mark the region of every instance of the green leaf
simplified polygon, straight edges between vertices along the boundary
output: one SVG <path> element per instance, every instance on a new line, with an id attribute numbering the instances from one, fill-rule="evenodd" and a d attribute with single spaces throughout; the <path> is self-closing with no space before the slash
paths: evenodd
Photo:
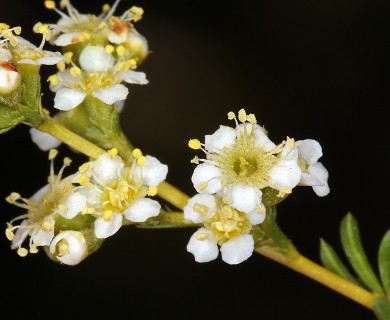
<path id="1" fill-rule="evenodd" d="M 340 229 L 341 235 L 341 240 L 344 251 L 351 265 L 359 277 L 362 282 L 371 290 L 376 293 L 384 294 L 384 292 L 379 281 L 368 260 L 362 245 L 358 224 L 356 220 L 350 212 L 342 220 Z"/>
<path id="2" fill-rule="evenodd" d="M 390 320 L 390 302 L 384 298 L 377 298 L 379 299 L 375 299 L 373 305 L 373 310 L 375 314 L 379 320 Z"/>
<path id="3" fill-rule="evenodd" d="M 384 236 L 380 244 L 378 258 L 378 262 L 380 275 L 382 283 L 383 286 L 388 296 L 390 297 L 390 229 L 389 229 Z"/>
<path id="4" fill-rule="evenodd" d="M 2 105 L 0 105 L 0 134 L 4 133 L 8 131 L 17 125 L 25 120 L 23 116 L 20 113 L 20 112 L 15 109 Z"/>
<path id="5" fill-rule="evenodd" d="M 322 263 L 325 267 L 333 272 L 355 284 L 360 286 L 360 284 L 349 271 L 343 263 L 333 248 L 322 239 L 320 241 L 320 258 Z"/>

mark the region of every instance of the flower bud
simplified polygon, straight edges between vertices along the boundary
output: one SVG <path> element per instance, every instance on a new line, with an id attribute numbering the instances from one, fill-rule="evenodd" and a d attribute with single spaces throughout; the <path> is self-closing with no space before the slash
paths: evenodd
<path id="1" fill-rule="evenodd" d="M 75 265 L 79 263 L 86 257 L 88 253 L 86 241 L 84 237 L 83 233 L 76 231 L 65 231 L 58 234 L 52 241 L 50 245 L 50 253 L 54 255 L 61 262 L 68 265 Z"/>
<path id="2" fill-rule="evenodd" d="M 14 91 L 19 87 L 20 83 L 20 76 L 18 72 L 17 67 L 13 64 L 9 62 L 1 62 L 0 65 L 0 94 L 6 94 L 10 93 Z"/>

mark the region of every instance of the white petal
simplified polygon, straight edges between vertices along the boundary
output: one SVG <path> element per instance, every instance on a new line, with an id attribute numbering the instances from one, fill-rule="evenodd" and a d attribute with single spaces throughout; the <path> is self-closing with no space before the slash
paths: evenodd
<path id="1" fill-rule="evenodd" d="M 61 262 L 68 265 L 76 265 L 82 261 L 87 255 L 87 246 L 85 238 L 81 232 L 73 231 L 65 231 L 58 234 L 52 241 L 50 247 L 50 251 L 52 254 L 56 254 L 56 247 L 58 242 L 62 240 L 65 240 L 68 246 L 69 253 L 61 256 L 60 255 L 56 255 L 56 258 Z"/>
<path id="2" fill-rule="evenodd" d="M 92 188 L 94 189 L 89 189 L 85 187 L 80 187 L 82 188 L 77 189 L 77 192 L 85 196 L 88 204 L 93 206 L 95 207 L 100 205 L 101 203 L 100 198 L 101 200 L 101 197 L 102 191 L 96 187 Z"/>
<path id="3" fill-rule="evenodd" d="M 124 168 L 124 164 L 122 160 L 119 156 L 116 156 L 112 159 L 106 152 L 100 156 L 93 163 L 92 171 L 95 179 L 101 184 L 106 185 L 110 179 L 119 178 L 121 174 L 122 169 Z"/>
<path id="4" fill-rule="evenodd" d="M 252 235 L 240 235 L 227 242 L 222 245 L 220 250 L 222 255 L 222 260 L 231 265 L 238 264 L 248 259 L 252 255 L 254 248 L 254 241 Z"/>
<path id="5" fill-rule="evenodd" d="M 268 183 L 271 187 L 278 190 L 284 187 L 294 188 L 299 182 L 301 177 L 301 170 L 297 162 L 298 152 L 297 148 L 291 149 L 286 145 L 284 149 L 281 153 L 281 157 L 275 165 L 268 171 L 269 177 Z"/>
<path id="6" fill-rule="evenodd" d="M 109 237 L 116 233 L 120 228 L 122 225 L 123 215 L 117 213 L 112 215 L 110 221 L 107 222 L 103 217 L 100 217 L 95 220 L 94 225 L 94 231 L 96 238 L 100 239 Z"/>
<path id="7" fill-rule="evenodd" d="M 101 72 L 105 71 L 110 68 L 114 65 L 114 58 L 112 54 L 107 53 L 103 46 L 86 46 L 82 51 L 79 58 L 79 62 L 82 69 L 91 72 Z"/>
<path id="8" fill-rule="evenodd" d="M 218 257 L 218 248 L 217 241 L 213 233 L 208 230 L 204 228 L 200 228 L 192 235 L 187 246 L 187 251 L 193 254 L 195 258 L 195 261 L 202 263 L 212 261 Z M 196 236 L 200 234 L 206 234 L 209 236 L 203 240 L 198 240 Z"/>
<path id="9" fill-rule="evenodd" d="M 19 84 L 18 78 L 19 80 L 19 73 L 15 71 L 6 69 L 0 66 L 0 94 L 4 94 L 9 93 L 16 89 L 18 82 Z"/>
<path id="10" fill-rule="evenodd" d="M 328 177 L 329 175 L 327 169 L 319 162 L 309 165 L 308 172 L 317 178 L 321 181 L 322 185 L 317 186 L 313 186 L 313 189 L 315 193 L 319 196 L 325 196 L 330 193 L 330 189 L 328 185 Z"/>
<path id="11" fill-rule="evenodd" d="M 20 36 L 16 36 L 18 43 L 17 47 L 18 46 L 21 47 L 21 46 L 25 47 L 24 46 L 28 47 L 28 48 L 33 50 L 37 48 L 34 44 L 24 38 Z"/>
<path id="12" fill-rule="evenodd" d="M 255 210 L 251 211 L 252 212 L 247 213 L 247 217 L 250 223 L 253 225 L 261 224 L 265 219 L 266 218 L 265 207 L 263 213 L 260 213 Z"/>
<path id="13" fill-rule="evenodd" d="M 142 85 L 144 84 L 148 84 L 149 82 L 146 78 L 146 74 L 143 72 L 139 72 L 131 70 L 127 70 L 125 74 L 123 80 L 124 78 L 124 81 L 130 84 L 138 84 Z"/>
<path id="14" fill-rule="evenodd" d="M 54 211 L 66 219 L 72 219 L 85 208 L 87 204 L 87 200 L 86 196 L 78 192 L 73 192 L 63 204 L 65 206 L 67 210 L 63 211 L 59 208 L 58 208 Z"/>
<path id="15" fill-rule="evenodd" d="M 145 158 L 146 158 L 145 162 L 141 167 L 142 172 L 143 184 L 147 186 L 158 186 L 161 182 L 165 180 L 168 170 L 168 166 L 164 164 L 163 164 L 156 158 L 152 156 L 147 155 Z"/>
<path id="16" fill-rule="evenodd" d="M 157 201 L 147 198 L 139 198 L 134 201 L 124 212 L 125 219 L 135 222 L 145 222 L 148 218 L 156 216 L 160 213 L 161 205 Z"/>
<path id="17" fill-rule="evenodd" d="M 296 141 L 296 145 L 298 148 L 299 157 L 301 157 L 307 164 L 311 164 L 317 162 L 319 158 L 323 155 L 321 145 L 315 140 L 309 139 L 304 140 Z"/>
<path id="18" fill-rule="evenodd" d="M 45 151 L 47 151 L 53 148 L 57 148 L 62 142 L 51 135 L 45 132 L 40 131 L 34 128 L 30 128 L 29 133 L 30 131 L 31 138 L 34 143 L 38 146 L 40 150 Z"/>
<path id="19" fill-rule="evenodd" d="M 67 111 L 72 109 L 78 106 L 85 98 L 87 94 L 84 92 L 78 90 L 65 88 L 59 89 L 56 93 L 54 100 L 54 106 L 55 108 L 63 111 Z"/>
<path id="20" fill-rule="evenodd" d="M 275 148 L 276 146 L 268 137 L 267 133 L 266 133 L 265 129 L 258 125 L 254 125 L 254 132 L 255 140 L 256 144 L 263 147 L 265 151 L 269 151 Z"/>
<path id="21" fill-rule="evenodd" d="M 54 65 L 61 61 L 64 61 L 65 59 L 59 52 L 43 51 L 44 55 L 40 58 L 36 60 L 37 64 L 44 65 Z"/>
<path id="22" fill-rule="evenodd" d="M 33 201 L 39 202 L 42 198 L 45 193 L 49 190 L 50 186 L 51 185 L 47 184 L 44 186 L 31 196 L 30 199 Z"/>
<path id="23" fill-rule="evenodd" d="M 118 107 L 118 111 L 121 112 L 122 112 L 122 111 L 125 106 L 125 100 L 120 100 L 116 102 L 116 106 Z"/>
<path id="24" fill-rule="evenodd" d="M 111 105 L 120 100 L 125 100 L 128 94 L 128 88 L 123 85 L 119 84 L 117 84 L 110 87 L 94 91 L 93 91 L 92 95 L 96 98 L 100 100 L 109 105 Z"/>
<path id="25" fill-rule="evenodd" d="M 59 36 L 54 42 L 55 45 L 60 46 L 66 46 L 72 44 L 74 40 L 75 40 L 79 37 L 80 33 L 81 32 L 73 32 L 71 33 L 65 33 Z"/>
<path id="26" fill-rule="evenodd" d="M 54 236 L 54 232 L 55 220 L 50 216 L 48 216 L 42 221 L 50 224 L 52 228 L 49 230 L 45 230 L 41 228 L 33 235 L 33 243 L 37 246 L 45 246 L 50 245 L 51 242 Z"/>
<path id="27" fill-rule="evenodd" d="M 220 126 L 220 128 L 215 131 L 212 135 L 205 135 L 205 147 L 208 151 L 213 152 L 220 150 L 223 150 L 224 147 L 228 147 L 232 145 L 236 142 L 236 130 L 230 127 L 224 126 Z"/>
<path id="28" fill-rule="evenodd" d="M 249 186 L 245 186 L 238 184 L 227 187 L 224 191 L 225 195 L 229 197 L 231 201 L 229 204 L 232 207 L 242 212 L 248 213 L 256 209 L 261 203 L 262 196 L 262 192 L 255 188 Z"/>
<path id="29" fill-rule="evenodd" d="M 302 173 L 301 178 L 299 184 L 301 186 L 309 186 L 322 185 L 321 181 L 316 177 L 308 173 Z"/>
<path id="30" fill-rule="evenodd" d="M 207 218 L 211 218 L 217 210 L 217 205 L 214 196 L 207 194 L 197 194 L 188 200 L 186 205 L 183 210 L 184 212 L 184 218 L 191 221 L 195 223 L 199 223 L 203 222 Z M 208 212 L 204 214 L 206 215 L 201 214 L 193 209 L 195 204 L 207 207 Z"/>
<path id="31" fill-rule="evenodd" d="M 111 31 L 108 35 L 107 37 L 110 42 L 116 44 L 120 44 L 126 41 L 127 37 L 127 27 L 124 31 L 119 34 L 118 34 L 115 32 Z"/>
<path id="32" fill-rule="evenodd" d="M 197 192 L 202 193 L 214 194 L 221 190 L 222 188 L 221 178 L 222 174 L 221 170 L 217 167 L 211 164 L 207 163 L 202 163 L 196 167 L 193 174 L 191 179 Z M 208 185 L 204 189 L 203 187 L 205 183 Z"/>

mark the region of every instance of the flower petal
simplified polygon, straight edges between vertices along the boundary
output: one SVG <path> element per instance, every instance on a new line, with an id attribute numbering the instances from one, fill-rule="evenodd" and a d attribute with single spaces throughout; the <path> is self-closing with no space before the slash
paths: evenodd
<path id="1" fill-rule="evenodd" d="M 30 131 L 31 138 L 34 143 L 38 146 L 40 150 L 45 151 L 47 151 L 54 148 L 57 148 L 62 142 L 51 135 L 45 132 L 40 131 L 34 128 L 30 128 L 29 133 Z"/>
<path id="2" fill-rule="evenodd" d="M 319 162 L 317 162 L 309 166 L 308 171 L 309 173 L 317 178 L 322 182 L 322 185 L 317 186 L 313 186 L 313 190 L 317 195 L 322 197 L 327 195 L 330 191 L 330 189 L 328 185 L 328 179 L 329 175 L 327 169 Z"/>
<path id="3" fill-rule="evenodd" d="M 247 217 L 249 221 L 252 225 L 256 225 L 260 224 L 264 221 L 266 217 L 265 208 L 263 213 L 260 213 L 255 210 L 251 211 L 252 212 L 247 213 Z"/>
<path id="4" fill-rule="evenodd" d="M 32 239 L 33 243 L 37 246 L 45 246 L 50 245 L 51 242 L 54 236 L 54 231 L 55 221 L 51 216 L 47 216 L 43 221 L 43 223 L 48 224 L 46 223 L 50 224 L 51 228 L 47 228 L 47 225 L 44 227 L 46 227 L 44 230 L 41 226 L 38 230 L 33 236 L 32 234 Z"/>
<path id="5" fill-rule="evenodd" d="M 214 196 L 207 194 L 197 194 L 188 200 L 186 205 L 183 210 L 184 212 L 184 218 L 191 221 L 195 223 L 201 223 L 207 218 L 212 217 L 217 210 L 217 205 Z M 199 205 L 208 211 L 202 214 L 194 208 L 195 205 Z"/>
<path id="6" fill-rule="evenodd" d="M 265 129 L 258 125 L 254 125 L 253 130 L 254 128 L 254 135 L 256 144 L 261 146 L 263 147 L 265 151 L 270 151 L 276 147 L 276 145 L 269 139 Z"/>
<path id="7" fill-rule="evenodd" d="M 248 259 L 252 255 L 254 248 L 254 241 L 252 235 L 240 235 L 227 242 L 222 245 L 220 250 L 222 255 L 222 260 L 231 265 L 238 264 Z"/>
<path id="8" fill-rule="evenodd" d="M 161 205 L 157 201 L 147 198 L 139 198 L 134 201 L 123 213 L 126 219 L 135 222 L 145 222 L 148 218 L 156 216 L 160 213 Z"/>
<path id="9" fill-rule="evenodd" d="M 54 100 L 54 106 L 55 108 L 63 111 L 67 111 L 72 109 L 78 106 L 85 98 L 87 94 L 84 92 L 74 89 L 63 88 L 59 90 L 56 93 Z"/>
<path id="10" fill-rule="evenodd" d="M 221 178 L 222 174 L 221 170 L 217 167 L 211 164 L 207 163 L 202 163 L 196 167 L 193 174 L 191 179 L 197 192 L 202 193 L 214 194 L 222 189 L 222 185 Z"/>
<path id="11" fill-rule="evenodd" d="M 81 33 L 79 32 L 73 32 L 71 33 L 65 33 L 59 36 L 54 42 L 55 45 L 60 46 L 66 46 L 71 44 L 79 37 Z"/>
<path id="12" fill-rule="evenodd" d="M 202 263 L 211 261 L 217 258 L 219 253 L 218 248 L 217 241 L 213 233 L 205 228 L 200 228 L 192 235 L 187 246 L 187 251 L 193 254 L 195 258 L 195 261 Z M 202 240 L 197 239 L 202 237 Z"/>
<path id="13" fill-rule="evenodd" d="M 249 186 L 245 186 L 238 184 L 226 187 L 224 190 L 224 194 L 229 197 L 231 201 L 229 204 L 232 207 L 242 212 L 248 213 L 256 209 L 261 203 L 262 196 L 262 192 L 258 189 Z"/>
<path id="14" fill-rule="evenodd" d="M 117 84 L 110 87 L 94 91 L 92 93 L 93 96 L 98 99 L 109 105 L 111 105 L 120 100 L 125 100 L 128 94 L 128 88 L 123 85 L 119 84 Z"/>
<path id="15" fill-rule="evenodd" d="M 112 54 L 107 53 L 103 46 L 86 46 L 82 51 L 79 58 L 79 62 L 82 69 L 91 72 L 101 72 L 105 71 L 110 68 L 114 65 L 114 58 Z"/>
<path id="16" fill-rule="evenodd" d="M 224 126 L 220 126 L 220 128 L 215 131 L 212 135 L 205 135 L 205 147 L 208 151 L 213 152 L 221 150 L 225 147 L 226 147 L 230 146 L 234 144 L 236 140 L 236 130 L 230 127 Z"/>
<path id="17" fill-rule="evenodd" d="M 121 174 L 122 169 L 124 168 L 124 164 L 122 160 L 118 155 L 113 158 L 111 158 L 106 152 L 96 159 L 93 163 L 92 171 L 93 175 L 93 179 L 102 184 L 106 185 L 110 179 L 119 178 Z"/>
<path id="18" fill-rule="evenodd" d="M 111 217 L 110 221 L 107 221 L 102 217 L 97 218 L 94 223 L 94 231 L 96 238 L 100 239 L 109 237 L 116 233 L 120 228 L 122 226 L 122 222 L 123 218 L 122 214 L 114 213 Z"/>
<path id="19" fill-rule="evenodd" d="M 165 180 L 168 170 L 168 166 L 164 164 L 163 164 L 156 158 L 152 156 L 147 155 L 145 158 L 146 158 L 145 162 L 142 166 L 141 168 L 142 172 L 143 184 L 147 186 L 158 186 L 161 182 Z"/>
<path id="20" fill-rule="evenodd" d="M 124 75 L 124 81 L 130 84 L 138 84 L 142 85 L 144 84 L 148 84 L 149 82 L 146 78 L 146 74 L 143 72 L 139 72 L 131 70 L 128 70 Z"/>
<path id="21" fill-rule="evenodd" d="M 56 258 L 61 262 L 68 265 L 76 265 L 82 261 L 88 254 L 86 241 L 83 234 L 77 231 L 63 231 L 58 234 L 52 241 L 50 245 L 50 253 L 56 255 Z M 57 244 L 62 240 L 64 240 L 66 244 L 68 253 L 66 254 L 61 254 L 57 252 Z"/>
<path id="22" fill-rule="evenodd" d="M 312 164 L 318 161 L 318 160 L 323 154 L 321 145 L 315 140 L 309 139 L 305 139 L 307 140 L 300 140 L 295 143 L 298 149 L 299 157 L 300 157 L 308 164 Z"/>
<path id="23" fill-rule="evenodd" d="M 67 219 L 72 219 L 85 208 L 87 204 L 87 197 L 79 192 L 73 192 L 63 204 L 65 206 L 66 210 L 61 210 L 61 208 L 58 208 L 54 211 L 63 217 Z"/>

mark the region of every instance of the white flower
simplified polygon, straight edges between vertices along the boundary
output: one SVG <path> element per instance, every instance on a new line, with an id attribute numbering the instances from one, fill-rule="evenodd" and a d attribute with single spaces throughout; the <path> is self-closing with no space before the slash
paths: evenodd
<path id="1" fill-rule="evenodd" d="M 249 213 L 243 212 L 223 203 L 221 197 L 207 194 L 198 194 L 188 200 L 187 204 L 184 208 L 184 218 L 195 223 L 203 223 L 204 226 L 196 231 L 191 238 L 187 246 L 187 250 L 194 255 L 196 262 L 207 262 L 216 259 L 218 255 L 218 244 L 221 248 L 222 260 L 230 264 L 237 264 L 243 262 L 251 256 L 254 249 L 254 241 L 250 232 L 253 226 L 263 222 L 265 218 L 265 213 L 260 213 L 254 210 Z"/>
<path id="2" fill-rule="evenodd" d="M 114 65 L 114 58 L 112 54 L 106 52 L 106 49 L 102 46 L 86 46 L 82 51 L 79 58 L 79 62 L 82 69 L 91 72 L 102 72 L 107 70 Z"/>
<path id="3" fill-rule="evenodd" d="M 207 155 L 206 159 L 193 158 L 192 162 L 198 164 L 192 176 L 192 181 L 196 190 L 201 193 L 214 194 L 224 195 L 224 201 L 237 210 L 249 213 L 253 211 L 264 212 L 265 208 L 262 202 L 262 189 L 269 187 L 279 191 L 279 196 L 282 197 L 291 192 L 301 179 L 301 171 L 297 162 L 298 152 L 293 139 L 289 138 L 278 146 L 273 143 L 268 137 L 265 129 L 256 124 L 256 119 L 253 114 L 247 115 L 245 110 L 241 109 L 238 115 L 241 124 L 239 124 L 233 112 L 229 113 L 228 118 L 236 120 L 236 128 L 222 126 L 211 135 L 206 135 L 204 145 L 195 139 L 189 141 L 189 146 L 194 149 L 202 149 Z"/>
<path id="4" fill-rule="evenodd" d="M 54 107 L 60 110 L 67 111 L 76 107 L 83 102 L 87 95 L 91 95 L 105 103 L 110 105 L 126 99 L 129 91 L 125 85 L 121 84 L 123 81 L 132 84 L 148 84 L 145 73 L 126 69 L 122 69 L 123 65 L 119 63 L 102 72 L 93 72 L 83 71 L 75 67 L 70 68 L 58 73 L 50 78 L 51 82 L 50 89 L 56 93 L 54 100 Z M 89 69 L 98 68 L 98 62 L 84 63 Z M 101 66 L 107 67 L 110 63 L 102 63 Z"/>
<path id="5" fill-rule="evenodd" d="M 73 217 L 85 208 L 85 200 L 83 205 L 82 195 L 77 195 L 76 188 L 71 182 L 70 178 L 61 179 L 64 168 L 70 164 L 70 159 L 65 158 L 63 166 L 57 175 L 54 173 L 53 164 L 53 160 L 56 155 L 56 151 L 52 149 L 48 156 L 52 160 L 50 174 L 48 179 L 49 183 L 39 190 L 29 199 L 23 198 L 17 193 L 12 193 L 7 198 L 8 202 L 27 210 L 27 213 L 17 217 L 10 221 L 7 225 L 6 233 L 7 237 L 12 242 L 11 249 L 17 249 L 20 256 L 25 256 L 29 253 L 37 253 L 37 246 L 48 246 L 55 235 L 55 227 L 58 213 L 66 218 Z M 29 235 L 30 237 L 28 250 L 22 246 Z M 19 225 L 14 222 L 22 220 Z"/>
<path id="6" fill-rule="evenodd" d="M 167 166 L 161 163 L 155 158 L 151 156 L 143 156 L 139 149 L 135 149 L 133 152 L 135 159 L 130 166 L 125 166 L 124 162 L 117 154 L 116 149 L 113 149 L 97 158 L 95 161 L 81 167 L 78 175 L 76 175 L 74 181 L 77 181 L 85 187 L 78 191 L 86 196 L 88 205 L 94 208 L 92 214 L 96 216 L 95 225 L 95 236 L 98 238 L 106 238 L 116 233 L 122 225 L 122 220 L 123 216 L 128 220 L 132 222 L 144 222 L 151 217 L 157 216 L 160 212 L 161 206 L 158 202 L 146 197 L 155 195 L 159 184 L 166 178 L 167 172 Z"/>
<path id="7" fill-rule="evenodd" d="M 59 261 L 67 265 L 76 265 L 82 261 L 86 257 L 88 253 L 86 241 L 83 233 L 76 231 L 63 231 L 58 234 L 52 241 L 50 245 L 50 253 L 54 255 Z"/>
<path id="8" fill-rule="evenodd" d="M 40 150 L 45 151 L 47 151 L 54 148 L 57 148 L 62 142 L 51 135 L 47 133 L 38 130 L 34 128 L 30 128 L 29 133 L 30 131 L 31 138 L 34 143 L 38 146 Z"/>
<path id="9" fill-rule="evenodd" d="M 302 140 L 296 142 L 298 149 L 299 164 L 300 164 L 302 172 L 301 181 L 300 179 L 299 185 L 306 186 L 312 186 L 315 193 L 319 196 L 326 196 L 330 191 L 328 184 L 328 177 L 329 175 L 327 169 L 317 160 L 323 155 L 321 145 L 317 141 L 310 139 Z"/>

